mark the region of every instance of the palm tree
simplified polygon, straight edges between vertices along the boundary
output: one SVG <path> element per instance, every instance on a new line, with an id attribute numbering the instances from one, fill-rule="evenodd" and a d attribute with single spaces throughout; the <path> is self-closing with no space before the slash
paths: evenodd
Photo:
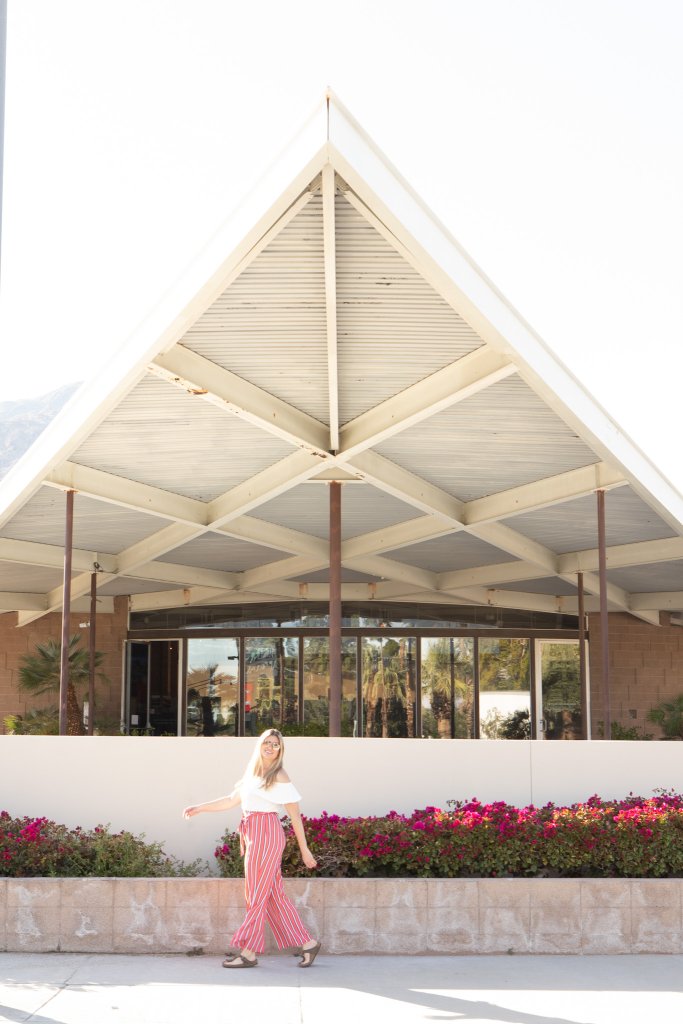
<path id="1" fill-rule="evenodd" d="M 61 643 L 50 639 L 44 643 L 36 644 L 35 653 L 24 656 L 19 668 L 19 689 L 36 697 L 49 693 L 59 692 L 61 664 Z M 81 635 L 75 634 L 70 638 L 68 648 L 67 723 L 67 735 L 83 735 L 83 727 L 81 711 L 76 692 L 76 686 L 89 682 L 89 653 L 86 649 L 78 647 Z M 95 652 L 95 667 L 99 669 L 104 655 L 100 652 Z M 98 678 L 106 679 L 103 673 L 97 672 Z"/>

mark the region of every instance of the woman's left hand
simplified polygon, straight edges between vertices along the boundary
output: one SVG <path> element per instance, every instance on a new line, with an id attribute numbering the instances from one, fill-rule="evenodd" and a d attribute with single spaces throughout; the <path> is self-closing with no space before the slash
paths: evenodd
<path id="1" fill-rule="evenodd" d="M 306 849 L 305 851 L 302 851 L 302 859 L 306 867 L 311 870 L 317 867 L 317 862 L 315 858 L 310 851 L 311 850 Z"/>

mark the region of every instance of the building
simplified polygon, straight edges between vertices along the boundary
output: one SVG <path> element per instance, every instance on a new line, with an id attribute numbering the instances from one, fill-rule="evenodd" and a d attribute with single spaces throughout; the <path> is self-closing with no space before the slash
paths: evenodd
<path id="1" fill-rule="evenodd" d="M 0 715 L 26 712 L 26 699 L 17 689 L 18 662 L 37 640 L 60 635 L 67 506 L 73 501 L 70 633 L 93 621 L 109 682 L 98 695 L 96 723 L 103 730 L 162 735 L 249 736 L 272 724 L 291 734 L 381 737 L 579 739 L 603 736 L 606 718 L 619 730 L 643 729 L 650 706 L 683 691 L 683 500 L 501 296 L 335 99 L 330 96 L 236 215 L 100 376 L 80 391 L 0 485 Z"/>

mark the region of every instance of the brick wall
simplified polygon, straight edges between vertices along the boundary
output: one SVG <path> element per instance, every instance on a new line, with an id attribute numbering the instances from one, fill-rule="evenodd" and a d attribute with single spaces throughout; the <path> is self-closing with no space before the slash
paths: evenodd
<path id="1" fill-rule="evenodd" d="M 23 627 L 16 627 L 16 613 L 0 614 L 0 733 L 5 733 L 4 717 L 9 714 L 25 714 L 30 707 L 42 707 L 58 704 L 58 694 L 38 698 L 28 697 L 18 690 L 18 670 L 23 656 L 34 651 L 36 643 L 43 642 L 51 638 L 61 641 L 61 613 L 51 613 Z M 98 616 L 97 625 L 96 647 L 104 656 L 100 671 L 107 675 L 107 681 L 96 681 L 96 696 L 97 704 L 96 721 L 118 723 L 120 716 L 122 647 L 127 628 L 127 597 L 115 598 L 113 614 L 103 613 Z M 81 646 L 88 648 L 89 630 L 79 628 L 79 623 L 88 620 L 88 613 L 81 612 L 70 615 L 70 635 L 81 633 Z"/>
<path id="2" fill-rule="evenodd" d="M 661 734 L 659 728 L 646 720 L 647 711 L 659 702 L 683 693 L 683 627 L 667 625 L 654 626 L 624 613 L 609 615 L 610 708 L 612 721 L 617 722 L 626 728 L 638 727 L 641 732 L 650 733 L 657 739 Z M 602 652 L 599 614 L 589 615 L 590 643 L 591 718 L 594 738 L 600 738 L 599 723 L 604 719 L 602 689 Z M 668 621 L 668 616 L 662 616 L 663 623 Z"/>

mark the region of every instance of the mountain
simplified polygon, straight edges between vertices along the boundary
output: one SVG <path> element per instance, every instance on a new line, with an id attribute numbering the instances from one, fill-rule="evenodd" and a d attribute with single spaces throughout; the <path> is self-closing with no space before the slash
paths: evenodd
<path id="1" fill-rule="evenodd" d="M 15 462 L 19 459 L 51 421 L 80 385 L 76 382 L 64 385 L 44 395 L 34 398 L 0 402 L 0 479 L 4 476 Z"/>

